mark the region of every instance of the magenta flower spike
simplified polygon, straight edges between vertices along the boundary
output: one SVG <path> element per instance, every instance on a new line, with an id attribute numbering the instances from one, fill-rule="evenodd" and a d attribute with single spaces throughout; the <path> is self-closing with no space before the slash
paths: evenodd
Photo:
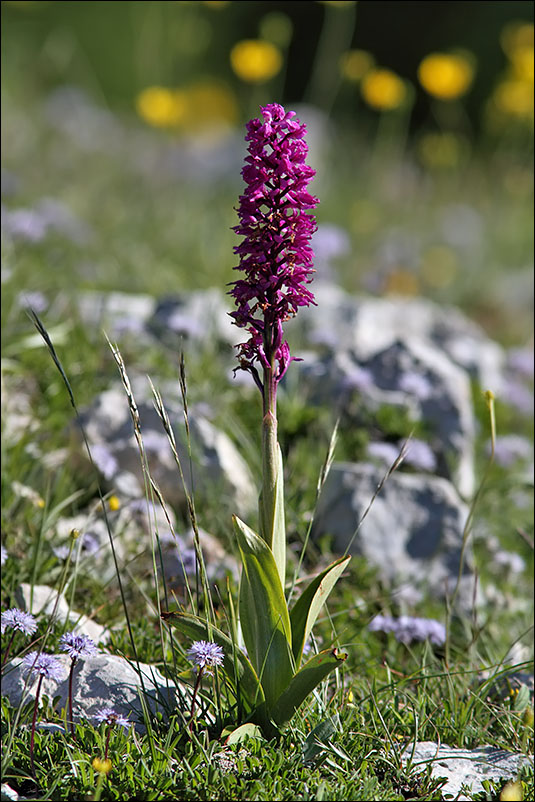
<path id="1" fill-rule="evenodd" d="M 286 112 L 280 104 L 270 104 L 261 109 L 265 121 L 254 119 L 247 124 L 248 154 L 242 175 L 247 186 L 239 201 L 238 216 L 241 223 L 233 229 L 245 239 L 234 249 L 241 259 L 238 269 L 246 275 L 234 283 L 230 293 L 236 300 L 237 310 L 231 313 L 236 325 L 247 329 L 250 336 L 248 341 L 238 346 L 240 368 L 250 372 L 261 390 L 266 406 L 291 361 L 288 343 L 284 340 L 283 323 L 295 315 L 300 307 L 314 303 L 314 296 L 306 285 L 312 280 L 313 252 L 308 241 L 317 228 L 314 216 L 305 213 L 320 201 L 306 190 L 316 172 L 304 162 L 309 151 L 305 140 L 306 126 L 295 119 L 295 111 Z M 258 367 L 263 368 L 264 380 L 260 378 Z"/>
<path id="2" fill-rule="evenodd" d="M 250 338 L 238 346 L 239 368 L 250 372 L 263 396 L 263 479 L 260 506 L 260 527 L 263 538 L 274 551 L 282 583 L 284 579 L 284 524 L 283 520 L 280 452 L 277 440 L 276 394 L 278 385 L 293 358 L 283 332 L 283 324 L 297 313 L 300 307 L 316 303 L 307 285 L 312 281 L 314 255 L 309 241 L 316 228 L 315 217 L 307 212 L 320 202 L 306 189 L 316 172 L 304 162 L 309 151 L 305 139 L 306 127 L 295 116 L 295 112 L 286 112 L 280 104 L 270 104 L 261 108 L 264 119 L 253 119 L 247 125 L 248 154 L 242 173 L 246 186 L 245 192 L 239 199 L 238 217 L 240 222 L 234 229 L 244 239 L 234 250 L 241 260 L 237 268 L 245 275 L 233 283 L 229 294 L 234 297 L 238 309 L 230 314 L 236 325 L 247 330 Z M 280 509 L 278 524 L 273 513 L 276 508 Z"/>

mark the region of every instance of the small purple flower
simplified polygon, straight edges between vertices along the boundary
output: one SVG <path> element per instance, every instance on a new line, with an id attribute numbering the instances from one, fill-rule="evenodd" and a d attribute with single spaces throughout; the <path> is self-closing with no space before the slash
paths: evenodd
<path id="1" fill-rule="evenodd" d="M 1 544 L 0 549 L 0 566 L 3 566 L 7 560 L 9 555 L 6 549 L 3 544 Z"/>
<path id="2" fill-rule="evenodd" d="M 215 643 L 204 641 L 195 641 L 187 653 L 188 658 L 200 668 L 205 670 L 210 674 L 212 668 L 223 665 L 224 655 L 223 649 Z"/>
<path id="3" fill-rule="evenodd" d="M 528 379 L 533 379 L 534 375 L 534 357 L 533 348 L 513 348 L 508 351 L 507 356 L 507 365 L 511 370 L 519 375 Z"/>
<path id="4" fill-rule="evenodd" d="M 48 301 L 42 292 L 35 290 L 37 291 L 23 291 L 18 294 L 17 301 L 20 308 L 27 309 L 31 309 L 38 314 L 40 314 L 48 309 Z"/>
<path id="5" fill-rule="evenodd" d="M 56 658 L 51 655 L 43 653 L 39 654 L 36 650 L 26 654 L 22 661 L 24 668 L 31 673 L 36 673 L 45 678 L 60 682 L 64 679 L 65 673 L 63 665 Z"/>
<path id="6" fill-rule="evenodd" d="M 67 652 L 72 659 L 75 660 L 81 657 L 89 657 L 97 653 L 97 649 L 95 643 L 91 638 L 83 634 L 76 634 L 73 632 L 63 634 L 60 640 L 60 646 L 61 650 Z"/>
<path id="7" fill-rule="evenodd" d="M 37 629 L 37 624 L 34 616 L 17 608 L 12 608 L 1 613 L 1 632 L 3 635 L 6 629 L 12 629 L 20 631 L 27 635 L 32 635 Z"/>
<path id="8" fill-rule="evenodd" d="M 369 456 L 389 466 L 394 464 L 400 455 L 400 448 L 399 448 L 393 444 L 384 442 L 373 442 L 368 444 L 367 451 Z"/>
<path id="9" fill-rule="evenodd" d="M 97 443 L 91 446 L 91 456 L 95 465 L 106 480 L 110 480 L 115 475 L 119 469 L 119 466 L 117 460 L 106 445 Z"/>
<path id="10" fill-rule="evenodd" d="M 444 625 L 433 619 L 421 618 L 409 616 L 401 616 L 397 619 L 391 616 L 377 615 L 370 623 L 368 627 L 370 631 L 375 631 L 392 632 L 397 640 L 402 643 L 408 644 L 414 641 L 422 641 L 429 639 L 432 644 L 439 645 L 444 644 L 446 637 L 446 631 Z"/>
<path id="11" fill-rule="evenodd" d="M 98 536 L 94 533 L 89 531 L 84 533 L 82 537 L 82 550 L 86 552 L 91 555 L 99 551 L 100 547 L 100 540 Z"/>
<path id="12" fill-rule="evenodd" d="M 53 552 L 58 559 L 59 560 L 66 560 L 70 552 L 70 548 L 65 545 L 61 545 L 63 546 L 53 547 Z"/>
<path id="13" fill-rule="evenodd" d="M 424 441 L 415 438 L 411 438 L 408 443 L 405 459 L 406 463 L 419 470 L 432 471 L 436 470 L 436 458 L 430 446 Z"/>
<path id="14" fill-rule="evenodd" d="M 286 112 L 280 104 L 270 104 L 261 108 L 264 120 L 254 119 L 247 124 L 248 153 L 242 175 L 247 187 L 239 202 L 238 215 L 240 223 L 233 229 L 245 239 L 234 250 L 240 258 L 239 268 L 246 276 L 234 282 L 230 293 L 235 299 L 238 309 L 230 314 L 236 325 L 246 329 L 250 336 L 248 341 L 238 345 L 240 368 L 250 372 L 265 398 L 265 393 L 274 394 L 276 386 L 286 371 L 291 359 L 288 343 L 283 339 L 282 323 L 294 316 L 300 307 L 314 303 L 314 296 L 306 286 L 312 279 L 312 250 L 309 241 L 316 228 L 315 218 L 305 212 L 317 206 L 318 200 L 305 189 L 316 173 L 305 161 L 308 151 L 305 140 L 306 127 L 295 118 L 295 112 Z M 258 373 L 259 365 L 264 371 L 264 384 Z"/>
<path id="15" fill-rule="evenodd" d="M 503 435 L 495 437 L 495 460 L 500 465 L 507 468 L 512 466 L 519 460 L 527 461 L 533 458 L 533 449 L 531 443 L 525 438 L 519 435 L 512 434 L 510 435 Z M 487 450 L 490 451 L 491 445 L 489 442 Z"/>
<path id="16" fill-rule="evenodd" d="M 433 391 L 431 382 L 423 375 L 414 371 L 409 371 L 401 375 L 398 383 L 399 389 L 423 401 L 428 399 L 431 395 Z"/>
<path id="17" fill-rule="evenodd" d="M 109 725 L 114 725 L 116 724 L 126 729 L 128 729 L 131 723 L 127 718 L 117 713 L 111 708 L 103 708 L 95 713 L 94 719 L 99 723 L 105 723 Z"/>
<path id="18" fill-rule="evenodd" d="M 524 416 L 533 415 L 534 409 L 534 396 L 532 391 L 523 383 L 508 377 L 504 385 L 501 398 L 505 403 L 510 405 Z"/>

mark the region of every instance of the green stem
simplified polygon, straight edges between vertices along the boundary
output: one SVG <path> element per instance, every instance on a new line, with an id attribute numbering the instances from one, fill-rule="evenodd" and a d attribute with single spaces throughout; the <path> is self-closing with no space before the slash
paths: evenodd
<path id="1" fill-rule="evenodd" d="M 273 513 L 275 506 L 275 500 L 277 480 L 278 455 L 276 394 L 276 383 L 273 378 L 273 368 L 264 368 L 264 375 L 263 415 L 262 426 L 262 465 L 263 469 L 260 516 L 260 531 L 261 535 L 268 545 L 273 549 L 273 532 L 274 528 Z"/>

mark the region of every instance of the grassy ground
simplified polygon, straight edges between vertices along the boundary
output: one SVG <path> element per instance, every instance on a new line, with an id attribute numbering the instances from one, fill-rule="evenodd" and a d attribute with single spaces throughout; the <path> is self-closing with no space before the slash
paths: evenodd
<path id="1" fill-rule="evenodd" d="M 355 558 L 315 630 L 319 643 L 335 643 L 350 655 L 343 669 L 308 702 L 277 743 L 255 740 L 226 748 L 217 728 L 200 727 L 191 739 L 176 715 L 166 724 L 154 719 L 146 736 L 114 732 L 108 749 L 114 766 L 101 787 L 90 762 L 104 752 L 105 729 L 78 726 L 76 744 L 64 733 L 37 732 L 35 746 L 36 784 L 30 777 L 29 750 L 31 711 L 3 708 L 4 778 L 28 798 L 51 799 L 377 799 L 441 799 L 440 789 L 431 777 L 401 763 L 400 749 L 420 739 L 468 748 L 487 744 L 515 752 L 532 753 L 533 718 L 528 698 L 483 680 L 483 670 L 503 679 L 518 669 L 532 671 L 532 511 L 518 503 L 519 493 L 528 494 L 520 471 L 494 466 L 476 512 L 476 525 L 527 562 L 522 574 L 505 576 L 492 560 L 484 539 L 475 544 L 480 581 L 497 585 L 504 596 L 470 618 L 453 617 L 448 662 L 441 647 L 399 644 L 392 635 L 369 632 L 368 624 L 378 611 L 401 612 L 365 561 Z M 21 291 L 43 292 L 49 303 L 42 315 L 80 408 L 117 378 L 116 366 L 102 333 L 83 324 L 75 304 L 82 290 L 144 292 L 155 296 L 215 286 L 222 289 L 232 279 L 235 206 L 241 187 L 239 173 L 219 168 L 217 181 L 200 174 L 183 181 L 157 162 L 163 148 L 182 146 L 140 128 L 138 123 L 91 112 L 81 128 L 49 99 L 24 105 L 8 91 L 3 103 L 5 208 L 31 207 L 44 197 L 61 199 L 87 227 L 73 238 L 59 230 L 39 242 L 3 237 L 5 279 L 2 294 L 2 364 L 8 395 L 18 388 L 28 399 L 36 427 L 15 438 L 5 430 L 2 448 L 2 542 L 9 555 L 2 572 L 2 609 L 13 605 L 18 583 L 60 585 L 62 567 L 52 551 L 58 515 L 74 515 L 98 499 L 96 481 L 73 470 L 75 454 L 54 462 L 46 458 L 69 445 L 67 429 L 74 412 L 62 379 L 20 303 Z M 459 306 L 505 346 L 524 345 L 530 334 L 530 307 L 523 297 L 532 250 L 530 169 L 524 152 L 501 142 L 484 156 L 445 170 L 431 170 L 418 162 L 416 145 L 410 158 L 401 161 L 384 133 L 370 145 L 337 131 L 319 152 L 318 222 L 340 225 L 352 246 L 338 261 L 335 278 L 352 293 L 378 280 L 382 291 L 401 289 Z M 295 548 L 313 510 L 317 480 L 335 423 L 328 409 L 311 413 L 297 393 L 280 394 L 280 439 L 286 455 L 289 540 Z M 189 402 L 217 399 L 216 420 L 237 443 L 254 471 L 258 469 L 258 409 L 226 380 L 231 355 L 211 345 L 185 352 Z M 98 622 L 116 627 L 110 651 L 130 655 L 131 643 L 123 625 L 125 612 L 115 585 L 103 588 L 97 574 L 79 570 L 73 602 L 75 609 L 93 614 Z M 160 637 L 157 615 L 147 621 L 147 596 L 154 611 L 161 589 L 140 580 L 126 594 L 139 659 L 165 668 L 171 661 L 171 641 Z M 158 381 L 178 377 L 178 354 L 142 346 L 130 335 L 120 345 L 129 371 L 149 374 Z M 463 244 L 441 241 L 445 211 L 462 203 L 461 213 L 475 221 Z M 198 498 L 198 523 L 228 543 L 228 528 L 216 498 Z M 414 272 L 403 263 L 403 248 L 381 268 L 379 240 L 410 241 L 421 257 Z M 497 399 L 498 432 L 532 437 L 532 422 L 521 419 Z M 479 423 L 478 472 L 483 475 L 489 424 L 479 387 L 473 387 Z M 427 598 L 412 614 L 445 620 L 446 609 Z M 355 432 L 341 430 L 336 458 L 354 452 Z M 322 555 L 310 547 L 302 570 L 311 571 L 329 556 L 327 542 Z M 48 630 L 47 652 L 57 649 L 60 632 L 41 621 L 38 636 Z M 525 798 L 533 798 L 533 777 L 523 772 Z M 89 145 L 80 139 L 89 119 L 95 127 Z M 28 642 L 18 635 L 11 654 L 24 653 Z M 15 481 L 35 491 L 34 498 L 20 497 Z M 426 266 L 433 260 L 444 267 L 441 280 Z M 181 671 L 189 668 L 182 648 L 176 653 Z M 489 787 L 488 800 L 500 791 Z M 47 720 L 61 721 L 51 710 Z"/>

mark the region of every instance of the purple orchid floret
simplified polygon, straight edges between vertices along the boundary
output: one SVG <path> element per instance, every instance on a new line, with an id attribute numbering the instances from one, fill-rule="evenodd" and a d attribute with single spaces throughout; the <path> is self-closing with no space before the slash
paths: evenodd
<path id="1" fill-rule="evenodd" d="M 306 286 L 312 279 L 313 252 L 309 242 L 317 227 L 314 217 L 306 212 L 317 205 L 318 199 L 306 190 L 316 172 L 305 163 L 308 149 L 305 139 L 306 127 L 295 116 L 295 112 L 286 112 L 280 104 L 270 104 L 261 108 L 264 119 L 253 119 L 247 125 L 248 154 L 242 175 L 247 186 L 239 201 L 238 215 L 240 222 L 233 230 L 245 239 L 233 250 L 241 258 L 238 268 L 246 276 L 234 282 L 230 294 L 235 298 L 237 310 L 230 314 L 236 325 L 246 329 L 250 336 L 248 341 L 238 345 L 240 368 L 250 372 L 264 394 L 264 386 L 257 368 L 266 370 L 275 386 L 283 376 L 291 360 L 288 343 L 284 340 L 282 324 L 295 315 L 300 307 L 315 303 L 313 295 Z"/>

